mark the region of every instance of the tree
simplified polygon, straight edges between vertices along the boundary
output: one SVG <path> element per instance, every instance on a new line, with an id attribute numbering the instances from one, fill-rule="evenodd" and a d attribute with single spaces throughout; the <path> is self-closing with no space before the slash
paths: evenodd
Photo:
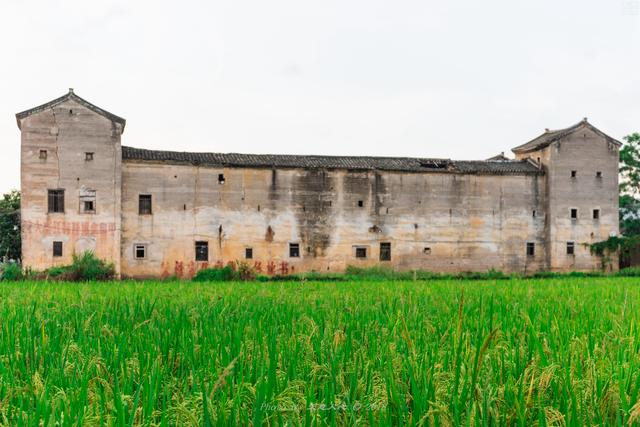
<path id="1" fill-rule="evenodd" d="M 626 236 L 640 235 L 640 133 L 634 133 L 625 137 L 625 143 L 620 151 L 620 192 L 619 205 L 620 225 L 621 233 Z"/>
<path id="2" fill-rule="evenodd" d="M 7 259 L 20 260 L 21 249 L 20 214 L 20 193 L 14 190 L 2 196 L 0 200 L 0 260 L 6 257 Z"/>

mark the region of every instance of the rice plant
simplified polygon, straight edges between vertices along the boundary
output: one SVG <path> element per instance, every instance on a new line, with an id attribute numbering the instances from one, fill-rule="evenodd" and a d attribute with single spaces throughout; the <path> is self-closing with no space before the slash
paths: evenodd
<path id="1" fill-rule="evenodd" d="M 593 425 L 640 423 L 639 278 L 596 278 L 471 281 L 436 280 L 432 281 L 223 283 L 146 282 L 78 283 L 17 282 L 0 284 L 0 424 L 7 425 L 414 425 Z"/>

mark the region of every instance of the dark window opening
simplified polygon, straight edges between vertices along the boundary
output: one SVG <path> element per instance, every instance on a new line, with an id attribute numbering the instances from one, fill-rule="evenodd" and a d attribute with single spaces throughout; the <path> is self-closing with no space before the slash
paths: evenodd
<path id="1" fill-rule="evenodd" d="M 208 261 L 209 259 L 208 242 L 206 241 L 196 241 L 195 244 L 195 255 L 196 261 Z"/>
<path id="2" fill-rule="evenodd" d="M 300 251 L 299 244 L 297 243 L 290 243 L 289 246 L 289 257 L 293 258 L 297 258 L 300 257 Z"/>
<path id="3" fill-rule="evenodd" d="M 358 207 L 363 207 L 363 202 L 364 201 L 360 200 L 358 202 Z"/>
<path id="4" fill-rule="evenodd" d="M 599 219 L 600 215 L 600 210 L 598 209 L 594 209 L 593 212 L 593 219 Z"/>
<path id="5" fill-rule="evenodd" d="M 535 255 L 535 243 L 533 242 L 527 242 L 526 245 L 526 254 L 531 257 Z"/>
<path id="6" fill-rule="evenodd" d="M 577 174 L 577 171 L 576 170 L 572 170 L 571 172 L 571 176 L 572 178 L 576 178 Z"/>
<path id="7" fill-rule="evenodd" d="M 222 174 L 218 174 L 218 182 L 219 184 L 223 184 L 225 183 L 225 179 L 224 174 L 220 173 Z"/>
<path id="8" fill-rule="evenodd" d="M 390 261 L 391 259 L 391 243 L 385 242 L 381 243 L 380 244 L 380 260 L 383 261 Z"/>
<path id="9" fill-rule="evenodd" d="M 424 247 L 423 250 L 423 254 L 427 255 L 431 254 L 431 248 L 429 247 Z"/>
<path id="10" fill-rule="evenodd" d="M 596 178 L 602 178 L 602 173 L 601 171 L 597 171 L 596 174 Z"/>
<path id="11" fill-rule="evenodd" d="M 92 152 L 85 152 L 85 161 L 92 161 L 94 158 L 94 153 Z"/>
<path id="12" fill-rule="evenodd" d="M 44 160 L 48 159 L 47 158 L 47 150 L 40 150 L 39 153 L 39 159 Z"/>
<path id="13" fill-rule="evenodd" d="M 145 259 L 146 257 L 146 245 L 141 244 L 138 244 L 134 245 L 134 258 L 137 259 Z"/>
<path id="14" fill-rule="evenodd" d="M 84 212 L 91 213 L 95 212 L 95 205 L 94 201 L 84 201 L 83 204 L 83 208 Z"/>
<path id="15" fill-rule="evenodd" d="M 578 215 L 578 210 L 574 208 L 573 207 L 570 211 L 570 215 L 572 220 L 573 220 L 577 219 Z"/>
<path id="16" fill-rule="evenodd" d="M 355 254 L 356 258 L 360 258 L 363 259 L 367 257 L 367 249 L 364 247 L 356 247 Z"/>
<path id="17" fill-rule="evenodd" d="M 567 242 L 566 251 L 567 255 L 574 255 L 575 253 L 575 243 L 573 242 Z"/>
<path id="18" fill-rule="evenodd" d="M 48 213 L 64 213 L 65 208 L 64 207 L 64 190 L 60 189 L 55 190 L 48 190 Z"/>
<path id="19" fill-rule="evenodd" d="M 139 195 L 139 214 L 142 215 L 151 215 L 152 213 L 152 196 L 150 195 Z"/>
<path id="20" fill-rule="evenodd" d="M 53 244 L 53 256 L 56 257 L 62 257 L 63 255 L 63 242 L 59 241 L 54 241 Z"/>
<path id="21" fill-rule="evenodd" d="M 532 213 L 532 217 L 535 218 L 536 216 L 536 210 L 533 210 Z"/>
<path id="22" fill-rule="evenodd" d="M 245 259 L 253 259 L 253 249 L 251 248 L 245 248 Z"/>

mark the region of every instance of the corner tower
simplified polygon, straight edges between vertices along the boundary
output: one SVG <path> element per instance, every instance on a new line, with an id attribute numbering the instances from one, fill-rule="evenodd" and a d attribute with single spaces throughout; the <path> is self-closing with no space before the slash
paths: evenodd
<path id="1" fill-rule="evenodd" d="M 604 240 L 610 236 L 618 234 L 618 171 L 620 142 L 602 132 L 589 123 L 586 118 L 573 126 L 558 130 L 549 130 L 531 141 L 512 150 L 518 159 L 530 159 L 546 171 L 546 202 L 545 223 L 546 257 L 547 268 L 553 271 L 590 270 L 603 268 L 603 260 L 591 254 L 589 244 Z"/>
<path id="2" fill-rule="evenodd" d="M 22 198 L 21 213 L 23 266 L 39 270 L 70 263 L 74 253 L 93 251 L 98 257 L 114 263 L 118 275 L 120 271 L 121 207 L 121 138 L 125 125 L 125 120 L 94 105 L 76 95 L 70 88 L 68 94 L 42 105 L 17 114 L 16 118 L 21 134 L 21 184 Z"/>

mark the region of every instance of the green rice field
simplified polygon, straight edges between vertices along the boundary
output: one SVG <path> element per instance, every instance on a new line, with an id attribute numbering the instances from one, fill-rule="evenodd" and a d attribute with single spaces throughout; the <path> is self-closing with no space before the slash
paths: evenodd
<path id="1" fill-rule="evenodd" d="M 128 282 L 75 284 L 34 282 L 0 283 L 0 424 L 5 425 L 411 425 L 630 425 L 640 424 L 640 278 L 564 278 L 536 280 L 458 281 L 300 282 L 244 283 Z"/>

